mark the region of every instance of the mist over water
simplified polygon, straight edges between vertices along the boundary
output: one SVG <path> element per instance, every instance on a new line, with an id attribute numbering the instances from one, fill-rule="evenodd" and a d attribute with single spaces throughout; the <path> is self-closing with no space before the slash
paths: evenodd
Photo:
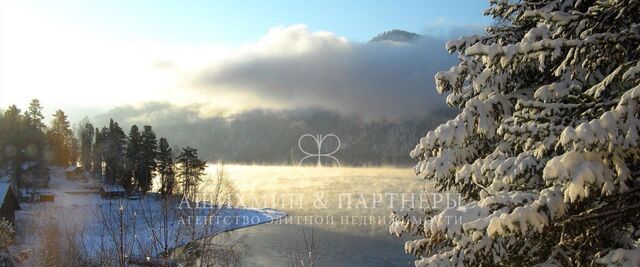
<path id="1" fill-rule="evenodd" d="M 392 263 L 396 266 L 411 266 L 414 258 L 403 251 L 404 240 L 388 234 L 390 209 L 403 208 L 407 210 L 413 208 L 419 208 L 419 200 L 415 194 L 422 192 L 428 194 L 435 191 L 427 182 L 414 175 L 410 167 L 380 167 L 374 168 L 271 166 L 247 165 L 224 165 L 224 171 L 235 184 L 239 193 L 241 205 L 258 207 L 261 205 L 287 212 L 290 216 L 277 222 L 239 230 L 235 233 L 246 239 L 249 251 L 246 261 L 249 266 L 285 266 L 290 259 L 286 256 L 304 243 L 303 230 L 308 234 L 313 232 L 317 249 L 315 253 L 319 266 L 381 266 Z M 207 172 L 212 174 L 216 173 L 216 166 L 209 166 Z"/>

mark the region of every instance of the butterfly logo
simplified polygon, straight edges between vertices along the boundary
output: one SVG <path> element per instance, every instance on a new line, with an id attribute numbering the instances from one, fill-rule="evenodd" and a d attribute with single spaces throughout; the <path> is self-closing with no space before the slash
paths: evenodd
<path id="1" fill-rule="evenodd" d="M 305 134 L 300 137 L 298 141 L 298 145 L 300 149 L 306 156 L 302 158 L 299 162 L 299 166 L 303 164 L 304 161 L 310 158 L 317 158 L 317 166 L 320 167 L 322 166 L 321 159 L 324 157 L 330 158 L 340 166 L 340 162 L 337 158 L 333 156 L 340 148 L 341 143 L 339 137 L 334 134 L 323 135 L 319 134 L 317 135 Z M 332 152 L 328 153 L 322 153 L 322 145 L 326 138 L 334 138 L 337 142 L 337 147 Z M 317 148 L 317 153 L 311 153 L 305 150 L 302 146 L 302 140 L 306 138 L 312 138 Z"/>

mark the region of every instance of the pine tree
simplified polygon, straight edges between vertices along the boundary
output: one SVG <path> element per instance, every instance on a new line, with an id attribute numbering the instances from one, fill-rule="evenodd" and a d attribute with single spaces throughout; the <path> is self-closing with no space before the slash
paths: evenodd
<path id="1" fill-rule="evenodd" d="M 137 185 L 142 175 L 142 138 L 139 129 L 136 125 L 133 125 L 129 132 L 127 145 L 126 150 L 126 177 L 124 183 L 129 185 L 124 187 L 129 190 L 137 189 Z"/>
<path id="2" fill-rule="evenodd" d="M 24 123 L 22 131 L 22 137 L 26 146 L 20 150 L 23 154 L 23 163 L 29 163 L 24 166 L 31 166 L 29 169 L 21 168 L 30 174 L 27 180 L 19 181 L 20 186 L 24 186 L 31 187 L 34 191 L 36 187 L 48 185 L 49 169 L 46 150 L 47 146 L 47 140 L 45 132 L 46 127 L 43 121 L 44 117 L 42 113 L 43 108 L 38 99 L 33 99 L 30 103 L 28 110 L 24 114 Z"/>
<path id="3" fill-rule="evenodd" d="M 74 156 L 74 139 L 70 124 L 65 114 L 62 110 L 57 110 L 54 115 L 53 113 L 54 119 L 52 120 L 51 125 L 47 133 L 48 139 L 53 152 L 53 156 L 52 163 L 58 165 L 67 165 L 73 163 L 77 160 Z"/>
<path id="4" fill-rule="evenodd" d="M 95 140 L 93 144 L 92 153 L 92 160 L 93 162 L 92 167 L 92 171 L 95 176 L 102 177 L 104 174 L 103 166 L 104 160 L 104 150 L 105 150 L 104 146 L 105 134 L 108 130 L 105 128 L 101 131 L 97 128 L 95 128 Z"/>
<path id="5" fill-rule="evenodd" d="M 182 151 L 177 159 L 178 167 L 178 175 L 181 179 L 182 185 L 182 191 L 183 195 L 193 200 L 196 196 L 197 192 L 197 187 L 201 181 L 201 177 L 204 173 L 206 166 L 206 161 L 201 161 L 198 157 L 197 149 L 191 147 L 187 147 L 182 149 Z"/>
<path id="6" fill-rule="evenodd" d="M 69 151 L 70 164 L 76 165 L 78 161 L 80 158 L 80 144 L 78 140 L 73 133 L 71 133 Z"/>
<path id="7" fill-rule="evenodd" d="M 90 171 L 92 168 L 92 161 L 93 163 L 92 154 L 92 150 L 94 145 L 93 140 L 94 142 L 95 131 L 93 126 L 87 117 L 85 117 L 78 126 L 78 138 L 80 141 L 80 161 L 82 166 L 85 171 Z"/>
<path id="8" fill-rule="evenodd" d="M 156 162 L 158 145 L 156 135 L 151 126 L 144 126 L 141 143 L 141 169 L 140 178 L 138 183 L 138 187 L 141 192 L 145 193 L 151 190 L 153 183 L 153 178 L 155 174 L 157 166 Z"/>
<path id="9" fill-rule="evenodd" d="M 28 125 L 35 129 L 44 132 L 46 128 L 46 126 L 44 122 L 43 123 L 44 117 L 42 113 L 43 108 L 40 103 L 41 102 L 37 99 L 33 99 L 30 103 L 28 110 L 25 113 L 25 117 Z"/>
<path id="10" fill-rule="evenodd" d="M 462 206 L 445 208 L 421 219 L 397 215 L 389 230 L 395 234 L 410 233 L 421 238 L 404 244 L 406 252 L 420 257 L 415 266 L 486 265 L 528 266 L 542 264 L 569 266 L 603 264 L 638 265 L 640 222 L 640 154 L 638 141 L 640 88 L 640 1 L 493 1 L 486 14 L 493 16 L 497 24 L 487 28 L 487 35 L 466 37 L 447 43 L 447 50 L 459 54 L 459 64 L 435 76 L 439 93 L 448 93 L 447 104 L 461 108 L 459 115 L 428 133 L 410 154 L 420 162 L 413 168 L 417 174 L 432 181 L 440 191 L 457 190 L 464 200 Z"/>
<path id="11" fill-rule="evenodd" d="M 175 186 L 175 166 L 173 157 L 174 157 L 172 150 L 166 138 L 160 138 L 158 149 L 158 164 L 157 168 L 160 176 L 161 187 L 160 187 L 159 191 L 162 196 L 169 196 L 173 195 Z"/>
<path id="12" fill-rule="evenodd" d="M 15 105 L 11 105 L 4 111 L 1 122 L 0 120 L 0 148 L 2 149 L 2 153 L 0 153 L 0 167 L 7 168 L 10 172 L 14 174 L 16 180 L 20 181 L 22 177 L 23 171 L 22 165 L 25 160 L 23 151 L 25 147 L 25 141 L 23 133 L 24 125 L 25 123 L 20 109 Z"/>
<path id="13" fill-rule="evenodd" d="M 2 152 L 0 155 L 0 170 L 8 170 L 11 175 L 16 179 L 11 182 L 15 186 L 23 188 L 35 188 L 36 185 L 43 185 L 44 179 L 48 179 L 47 139 L 44 132 L 45 128 L 43 121 L 42 110 L 38 99 L 32 100 L 28 109 L 24 114 L 14 105 L 10 106 L 2 115 L 0 122 L 0 148 Z"/>
<path id="14" fill-rule="evenodd" d="M 104 138 L 103 142 L 104 148 L 104 167 L 105 179 L 107 183 L 112 184 L 118 183 L 128 190 L 132 190 L 132 186 L 129 175 L 125 175 L 125 154 L 126 136 L 119 124 L 111 119 L 108 128 L 103 128 L 102 133 Z"/>
<path id="15" fill-rule="evenodd" d="M 25 138 L 27 147 L 22 151 L 26 153 L 27 160 L 34 161 L 43 166 L 47 164 L 47 160 L 45 158 L 47 143 L 45 132 L 46 127 L 43 121 L 45 117 L 41 114 L 43 108 L 40 104 L 39 100 L 33 99 L 24 115 L 24 122 L 22 134 L 24 135 L 23 138 Z"/>

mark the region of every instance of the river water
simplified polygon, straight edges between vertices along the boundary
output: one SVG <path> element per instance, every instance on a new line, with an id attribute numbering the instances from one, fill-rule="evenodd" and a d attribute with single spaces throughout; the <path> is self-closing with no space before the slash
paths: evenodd
<path id="1" fill-rule="evenodd" d="M 225 165 L 224 169 L 229 179 L 233 181 L 238 190 L 241 205 L 253 207 L 269 207 L 285 211 L 289 214 L 287 218 L 273 223 L 260 225 L 238 230 L 234 234 L 243 239 L 247 246 L 245 262 L 248 266 L 288 266 L 294 255 L 304 247 L 305 236 L 313 235 L 315 246 L 313 250 L 316 266 L 411 266 L 415 258 L 404 253 L 404 239 L 393 236 L 388 233 L 390 208 L 418 209 L 425 206 L 424 199 L 417 198 L 416 193 L 423 192 L 434 192 L 432 187 L 425 181 L 415 176 L 410 167 L 377 167 L 373 168 L 319 167 Z M 216 166 L 211 166 L 206 170 L 211 173 L 216 173 Z M 304 250 L 300 255 L 308 255 Z"/>

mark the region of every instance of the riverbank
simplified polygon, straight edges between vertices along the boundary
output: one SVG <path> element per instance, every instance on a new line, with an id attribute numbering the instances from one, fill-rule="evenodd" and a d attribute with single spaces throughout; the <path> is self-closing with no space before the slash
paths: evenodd
<path id="1" fill-rule="evenodd" d="M 162 199 L 153 194 L 138 198 L 102 199 L 97 191 L 96 183 L 67 180 L 59 171 L 53 170 L 49 188 L 42 191 L 55 197 L 53 202 L 21 203 L 22 210 L 16 213 L 17 222 L 18 244 L 21 249 L 30 251 L 29 261 L 34 263 L 48 251 L 47 246 L 67 247 L 77 255 L 65 255 L 71 257 L 77 257 L 108 262 L 114 258 L 136 256 L 150 259 L 193 241 L 225 232 L 270 222 L 286 217 L 287 213 L 267 208 L 251 208 L 208 205 L 202 205 L 198 208 L 189 208 L 179 199 Z"/>

